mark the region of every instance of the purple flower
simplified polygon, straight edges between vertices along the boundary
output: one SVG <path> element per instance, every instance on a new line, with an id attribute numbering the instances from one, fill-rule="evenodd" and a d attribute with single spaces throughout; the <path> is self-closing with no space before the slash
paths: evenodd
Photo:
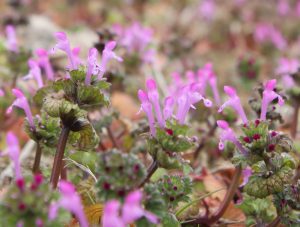
<path id="1" fill-rule="evenodd" d="M 14 166 L 16 182 L 20 182 L 24 180 L 23 179 L 21 172 L 21 169 L 19 157 L 20 153 L 19 142 L 17 138 L 12 132 L 8 132 L 6 138 L 7 147 L 5 151 L 1 153 L 0 152 L 0 157 L 6 155 L 8 155 L 12 162 L 13 162 Z M 20 187 L 22 189 L 23 187 L 24 186 Z"/>
<path id="2" fill-rule="evenodd" d="M 126 196 L 125 201 L 122 207 L 118 201 L 114 200 L 109 201 L 105 204 L 104 211 L 102 219 L 102 227 L 113 227 L 117 226 L 120 227 L 124 227 L 134 222 L 142 217 L 147 218 L 150 222 L 154 224 L 158 224 L 158 219 L 155 215 L 150 212 L 146 211 L 141 205 L 142 195 L 142 191 L 137 190 L 130 193 Z"/>
<path id="3" fill-rule="evenodd" d="M 102 79 L 103 76 L 106 71 L 107 65 L 110 60 L 115 59 L 119 62 L 121 62 L 124 60 L 121 57 L 117 56 L 113 50 L 116 46 L 116 42 L 114 41 L 108 41 L 110 42 L 106 43 L 105 47 L 102 53 L 102 58 L 101 65 L 100 67 L 101 71 L 98 76 L 98 80 Z"/>
<path id="4" fill-rule="evenodd" d="M 12 25 L 7 25 L 5 29 L 6 33 L 7 40 L 6 43 L 6 47 L 9 51 L 17 53 L 19 52 L 19 49 L 17 40 L 15 27 Z"/>
<path id="5" fill-rule="evenodd" d="M 202 100 L 204 101 L 204 105 L 207 107 L 211 107 L 213 103 L 209 100 L 204 98 L 200 93 L 201 87 L 202 85 L 199 83 L 193 83 L 182 88 L 181 92 L 179 95 L 177 99 L 177 103 L 178 105 L 176 117 L 179 123 L 180 124 L 184 124 L 184 121 L 191 107 L 195 110 L 194 104 Z"/>
<path id="6" fill-rule="evenodd" d="M 297 72 L 300 66 L 300 64 L 298 60 L 296 59 L 281 58 L 279 61 L 278 66 L 276 69 L 276 73 L 280 75 L 289 74 L 293 74 Z"/>
<path id="7" fill-rule="evenodd" d="M 120 40 L 120 44 L 126 48 L 129 54 L 131 54 L 136 53 L 140 55 L 143 61 L 149 63 L 153 62 L 154 58 L 155 51 L 152 49 L 147 49 L 147 48 L 151 42 L 153 34 L 153 31 L 149 28 L 141 26 L 141 24 L 137 22 L 135 22 L 130 26 L 126 28 L 122 28 L 119 24 L 114 26 L 114 30 L 117 34 Z"/>
<path id="8" fill-rule="evenodd" d="M 70 212 L 75 215 L 80 224 L 81 227 L 88 227 L 88 223 L 84 213 L 83 206 L 82 206 L 80 197 L 77 193 L 73 184 L 67 181 L 61 180 L 58 185 L 61 196 L 59 200 L 56 202 L 51 204 L 49 209 L 49 213 L 48 214 L 49 220 L 53 220 L 56 218 L 59 207 L 69 211 Z"/>
<path id="9" fill-rule="evenodd" d="M 52 52 L 56 52 L 58 48 L 59 49 L 65 52 L 66 52 L 67 55 L 69 60 L 69 64 L 68 68 L 71 70 L 75 70 L 78 69 L 79 63 L 78 65 L 78 60 L 75 58 L 79 56 L 77 55 L 76 57 L 76 50 L 75 52 L 75 56 L 73 51 L 71 48 L 70 43 L 68 39 L 66 34 L 63 32 L 56 32 L 54 35 L 57 41 L 57 43 L 53 49 Z"/>
<path id="10" fill-rule="evenodd" d="M 277 11 L 280 16 L 284 16 L 288 15 L 288 14 L 290 10 L 290 6 L 288 1 L 286 0 L 279 0 L 277 4 Z"/>
<path id="11" fill-rule="evenodd" d="M 163 112 L 164 119 L 165 121 L 172 117 L 174 107 L 175 103 L 174 98 L 170 96 L 168 97 L 166 97 L 164 101 L 164 105 Z"/>
<path id="12" fill-rule="evenodd" d="M 0 89 L 0 97 L 2 97 L 6 94 L 5 93 L 3 89 Z"/>
<path id="13" fill-rule="evenodd" d="M 266 120 L 267 109 L 269 104 L 275 99 L 278 98 L 278 103 L 280 106 L 284 104 L 284 101 L 282 97 L 274 91 L 274 90 L 276 86 L 276 79 L 271 80 L 267 81 L 264 87 L 262 102 L 261 107 L 261 112 L 260 119 L 262 120 Z"/>
<path id="14" fill-rule="evenodd" d="M 276 69 L 276 73 L 280 75 L 282 77 L 282 81 L 285 87 L 286 88 L 288 89 L 294 86 L 295 86 L 295 82 L 291 75 L 297 73 L 300 66 L 300 64 L 298 60 L 297 59 L 293 59 L 281 58 L 279 61 L 279 65 Z"/>
<path id="15" fill-rule="evenodd" d="M 260 43 L 269 42 L 273 43 L 279 50 L 281 50 L 285 48 L 287 44 L 286 41 L 279 30 L 276 29 L 272 24 L 264 23 L 258 23 L 256 26 L 254 36 L 255 40 Z"/>
<path id="16" fill-rule="evenodd" d="M 163 128 L 164 126 L 165 128 L 165 121 L 162 115 L 162 113 L 159 101 L 159 94 L 157 88 L 157 86 L 155 80 L 151 79 L 149 79 L 146 81 L 146 85 L 148 93 L 148 97 L 154 108 L 154 110 L 159 126 Z"/>
<path id="17" fill-rule="evenodd" d="M 199 6 L 199 13 L 202 18 L 208 21 L 211 21 L 215 15 L 216 7 L 214 0 L 203 0 Z"/>
<path id="18" fill-rule="evenodd" d="M 154 116 L 153 114 L 152 105 L 150 101 L 146 92 L 142 90 L 139 90 L 138 93 L 138 97 L 141 103 L 141 110 L 143 110 L 146 114 L 148 119 L 150 130 L 151 135 L 154 136 L 156 135 L 155 122 Z"/>
<path id="19" fill-rule="evenodd" d="M 217 86 L 217 79 L 215 73 L 214 74 L 212 63 L 207 63 L 203 68 L 199 69 L 197 73 L 199 81 L 202 85 L 200 92 L 201 94 L 205 96 L 207 84 L 210 86 L 214 96 L 214 99 L 216 103 L 218 106 L 221 104 L 220 97 Z"/>
<path id="20" fill-rule="evenodd" d="M 50 62 L 48 52 L 47 50 L 40 48 L 35 51 L 35 52 L 38 58 L 37 61 L 39 65 L 45 72 L 48 80 L 54 80 L 54 74 L 53 69 Z"/>
<path id="21" fill-rule="evenodd" d="M 35 127 L 32 115 L 29 104 L 26 97 L 24 95 L 21 90 L 17 89 L 12 89 L 12 92 L 16 98 L 16 99 L 12 104 L 7 110 L 6 113 L 9 114 L 12 112 L 12 109 L 14 106 L 20 108 L 24 110 L 26 116 L 30 126 L 33 129 L 35 129 Z"/>
<path id="22" fill-rule="evenodd" d="M 115 226 L 122 227 L 126 227 L 126 225 L 123 221 L 121 217 L 119 216 L 121 204 L 116 200 L 111 200 L 107 202 L 106 202 L 103 213 L 102 220 L 102 226 L 105 227 L 117 227 Z"/>
<path id="23" fill-rule="evenodd" d="M 247 124 L 248 120 L 244 111 L 243 107 L 242 107 L 240 99 L 237 94 L 235 89 L 229 86 L 224 86 L 224 92 L 229 96 L 229 100 L 228 100 L 219 108 L 218 112 L 222 112 L 227 106 L 229 106 L 235 110 L 238 115 L 242 118 L 243 123 Z"/>
<path id="24" fill-rule="evenodd" d="M 97 63 L 98 52 L 96 48 L 91 48 L 89 51 L 89 53 L 87 61 L 87 72 L 85 80 L 85 84 L 88 85 L 90 85 L 91 81 L 91 78 L 93 74 L 95 74 L 94 75 L 98 73 L 100 67 Z"/>
<path id="25" fill-rule="evenodd" d="M 233 143 L 239 150 L 241 153 L 246 154 L 247 154 L 247 152 L 243 147 L 242 145 L 238 140 L 235 135 L 234 131 L 230 128 L 228 123 L 226 121 L 222 120 L 218 120 L 217 122 L 218 128 L 219 126 L 222 130 L 222 132 L 220 136 L 219 149 L 222 150 L 223 150 L 225 146 L 224 147 L 224 142 L 228 141 Z"/>
<path id="26" fill-rule="evenodd" d="M 30 70 L 29 69 L 29 74 L 24 77 L 25 80 L 30 79 L 35 79 L 37 81 L 38 87 L 38 88 L 42 88 L 44 86 L 41 74 L 41 70 L 37 62 L 31 59 L 29 59 L 28 63 Z"/>
<path id="27" fill-rule="evenodd" d="M 252 176 L 252 169 L 250 167 L 246 167 L 242 172 L 243 176 L 243 181 L 241 185 L 239 186 L 241 187 L 245 186 L 248 182 L 250 177 Z"/>

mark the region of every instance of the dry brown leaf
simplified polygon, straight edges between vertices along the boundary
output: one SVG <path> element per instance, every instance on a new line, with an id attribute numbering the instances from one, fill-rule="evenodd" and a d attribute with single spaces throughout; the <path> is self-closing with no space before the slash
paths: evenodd
<path id="1" fill-rule="evenodd" d="M 208 193 L 212 192 L 218 189 L 224 188 L 226 187 L 225 183 L 224 183 L 219 179 L 214 175 L 210 174 L 207 174 L 203 179 L 203 183 Z M 227 190 L 222 190 L 220 191 L 215 193 L 210 197 L 215 198 L 221 201 L 225 197 L 226 191 Z"/>
<path id="2" fill-rule="evenodd" d="M 112 106 L 119 111 L 122 116 L 128 118 L 132 119 L 136 119 L 140 118 L 140 115 L 137 115 L 138 111 L 139 111 L 139 107 L 138 105 L 131 96 L 125 93 L 121 92 L 114 92 L 112 95 L 111 100 Z"/>

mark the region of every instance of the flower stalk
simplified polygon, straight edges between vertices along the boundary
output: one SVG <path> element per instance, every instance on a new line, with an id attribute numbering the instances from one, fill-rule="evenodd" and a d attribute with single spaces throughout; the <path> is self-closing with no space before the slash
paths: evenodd
<path id="1" fill-rule="evenodd" d="M 52 183 L 53 188 L 56 188 L 59 180 L 59 176 L 60 176 L 63 164 L 63 161 L 64 153 L 68 138 L 70 131 L 69 127 L 63 126 L 62 130 L 60 135 L 58 144 L 54 160 L 53 165 L 50 181 L 51 185 Z"/>

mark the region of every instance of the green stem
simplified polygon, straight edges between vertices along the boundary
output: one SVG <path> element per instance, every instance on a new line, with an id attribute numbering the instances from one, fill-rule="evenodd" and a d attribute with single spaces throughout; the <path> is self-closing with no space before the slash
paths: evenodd
<path id="1" fill-rule="evenodd" d="M 70 130 L 68 127 L 64 126 L 63 127 L 60 135 L 58 144 L 54 160 L 53 165 L 50 181 L 51 185 L 52 183 L 53 188 L 56 188 L 58 183 L 59 177 L 60 176 L 63 163 L 63 161 L 64 153 L 68 138 Z"/>
<path id="2" fill-rule="evenodd" d="M 40 164 L 42 153 L 41 147 L 39 142 L 37 142 L 37 144 L 35 158 L 32 171 L 33 171 L 34 174 L 40 173 Z"/>

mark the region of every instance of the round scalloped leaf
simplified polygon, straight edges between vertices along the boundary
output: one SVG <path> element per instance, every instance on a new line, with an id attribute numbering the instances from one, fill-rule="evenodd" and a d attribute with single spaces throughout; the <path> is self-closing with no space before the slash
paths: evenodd
<path id="1" fill-rule="evenodd" d="M 258 175 L 252 175 L 247 183 L 244 188 L 245 192 L 248 194 L 257 198 L 264 198 L 269 195 L 281 192 L 283 191 L 285 184 L 287 184 L 291 182 L 293 174 L 293 170 L 291 168 L 287 167 L 283 167 L 277 172 L 268 177 L 266 177 Z"/>
<path id="2" fill-rule="evenodd" d="M 104 104 L 105 102 L 104 94 L 96 87 L 89 85 L 91 86 L 82 85 L 78 85 L 77 92 L 78 90 L 78 97 L 77 97 L 79 105 L 84 105 L 82 104 L 89 105 Z"/>

